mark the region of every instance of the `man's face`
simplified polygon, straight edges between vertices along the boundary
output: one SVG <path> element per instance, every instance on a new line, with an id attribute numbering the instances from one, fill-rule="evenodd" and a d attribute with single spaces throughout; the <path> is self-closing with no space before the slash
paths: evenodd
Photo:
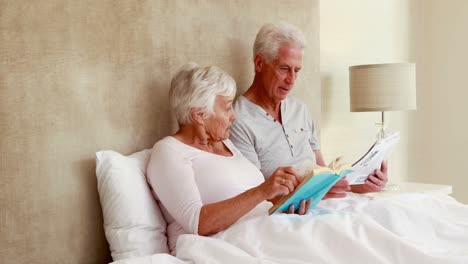
<path id="1" fill-rule="evenodd" d="M 288 44 L 280 46 L 277 58 L 268 63 L 264 61 L 259 69 L 262 77 L 262 80 L 265 91 L 268 98 L 276 103 L 278 103 L 286 98 L 288 94 L 292 89 L 295 83 L 298 73 L 301 69 L 302 65 L 302 49 L 296 46 Z"/>

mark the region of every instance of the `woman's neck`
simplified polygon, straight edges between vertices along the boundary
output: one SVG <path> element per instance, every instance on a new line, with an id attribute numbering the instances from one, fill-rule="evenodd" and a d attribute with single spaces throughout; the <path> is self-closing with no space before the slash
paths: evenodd
<path id="1" fill-rule="evenodd" d="M 201 147 L 205 148 L 212 144 L 212 140 L 209 140 L 209 138 L 202 126 L 194 124 L 184 124 L 186 125 L 181 125 L 179 129 L 173 136 L 178 139 L 184 143 L 198 148 Z"/>
<path id="2" fill-rule="evenodd" d="M 232 156 L 231 152 L 224 144 L 221 140 L 216 140 L 210 137 L 202 125 L 192 124 L 188 124 L 184 125 L 181 125 L 179 130 L 172 136 L 177 139 L 183 143 L 198 149 L 208 152 L 220 155 L 227 156 Z"/>

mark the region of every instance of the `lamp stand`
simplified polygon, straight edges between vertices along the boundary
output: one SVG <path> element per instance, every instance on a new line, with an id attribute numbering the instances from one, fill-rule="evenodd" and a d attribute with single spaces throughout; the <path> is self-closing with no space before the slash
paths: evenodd
<path id="1" fill-rule="evenodd" d="M 381 139 L 386 137 L 385 117 L 384 111 L 382 111 L 381 114 L 381 123 L 376 123 L 377 131 L 378 129 L 377 135 L 377 139 Z"/>

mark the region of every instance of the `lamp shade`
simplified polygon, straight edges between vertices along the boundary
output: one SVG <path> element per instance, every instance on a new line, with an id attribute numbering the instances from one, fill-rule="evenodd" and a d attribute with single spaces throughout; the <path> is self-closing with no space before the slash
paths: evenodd
<path id="1" fill-rule="evenodd" d="M 416 109 L 416 67 L 414 63 L 390 63 L 386 64 L 380 64 L 358 65 L 349 67 L 350 91 L 350 112 L 380 111 L 412 110 Z"/>

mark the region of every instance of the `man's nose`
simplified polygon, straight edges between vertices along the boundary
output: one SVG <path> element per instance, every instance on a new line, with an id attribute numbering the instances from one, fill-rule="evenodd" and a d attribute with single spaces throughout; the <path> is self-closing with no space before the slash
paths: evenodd
<path id="1" fill-rule="evenodd" d="M 296 72 L 292 71 L 291 71 L 289 72 L 288 73 L 288 74 L 286 78 L 286 82 L 291 85 L 294 85 L 295 84 L 296 76 Z"/>

